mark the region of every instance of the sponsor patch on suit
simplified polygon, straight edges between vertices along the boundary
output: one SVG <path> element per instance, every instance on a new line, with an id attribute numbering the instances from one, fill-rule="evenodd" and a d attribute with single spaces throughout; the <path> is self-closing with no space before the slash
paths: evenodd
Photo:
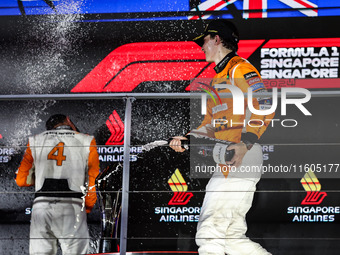
<path id="1" fill-rule="evenodd" d="M 244 74 L 245 81 L 246 80 L 248 80 L 254 77 L 258 76 L 258 74 L 257 73 L 253 71 L 254 72 L 250 72 L 246 74 Z"/>
<path id="2" fill-rule="evenodd" d="M 224 104 L 218 105 L 212 108 L 212 113 L 215 114 L 217 113 L 228 109 L 228 107 L 226 103 L 222 103 Z"/>

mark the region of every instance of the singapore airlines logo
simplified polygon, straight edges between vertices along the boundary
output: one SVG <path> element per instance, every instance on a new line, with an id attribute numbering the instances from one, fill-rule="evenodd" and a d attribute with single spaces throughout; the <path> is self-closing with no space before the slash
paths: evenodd
<path id="1" fill-rule="evenodd" d="M 193 195 L 191 192 L 187 192 L 188 188 L 187 184 L 184 179 L 179 170 L 180 169 L 176 169 L 175 171 L 168 181 L 168 183 L 171 189 L 174 193 L 173 198 L 169 201 L 168 205 L 186 205 L 189 201 Z"/>
<path id="2" fill-rule="evenodd" d="M 320 204 L 327 195 L 327 193 L 325 192 L 320 192 L 321 188 L 321 185 L 315 174 L 310 170 L 309 170 L 300 181 L 307 194 L 303 201 L 300 203 L 303 205 L 316 205 Z"/>
<path id="3" fill-rule="evenodd" d="M 109 138 L 106 143 L 106 145 L 120 145 L 124 144 L 124 124 L 116 111 L 117 110 L 114 110 L 106 122 L 106 126 L 107 126 L 111 134 Z"/>

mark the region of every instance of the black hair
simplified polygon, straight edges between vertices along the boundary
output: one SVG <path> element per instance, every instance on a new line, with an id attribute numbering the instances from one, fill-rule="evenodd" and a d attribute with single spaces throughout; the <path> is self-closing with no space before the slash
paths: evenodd
<path id="1" fill-rule="evenodd" d="M 54 114 L 56 115 L 52 115 L 46 122 L 46 130 L 51 130 L 57 125 L 66 121 L 67 118 L 68 117 L 62 114 Z"/>

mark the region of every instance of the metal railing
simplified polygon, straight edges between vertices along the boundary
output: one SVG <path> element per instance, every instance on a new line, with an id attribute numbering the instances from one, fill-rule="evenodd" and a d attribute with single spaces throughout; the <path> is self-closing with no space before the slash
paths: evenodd
<path id="1" fill-rule="evenodd" d="M 188 93 L 95 93 L 73 94 L 36 94 L 4 95 L 0 95 L 0 101 L 36 100 L 85 100 L 92 99 L 90 100 L 108 99 L 106 100 L 115 99 L 125 99 L 126 101 L 124 129 L 124 159 L 128 159 L 129 157 L 131 133 L 131 117 L 133 101 L 137 99 L 182 99 L 201 98 L 203 93 L 192 93 L 186 92 Z M 122 202 L 121 221 L 120 244 L 120 254 L 125 255 L 127 246 L 128 213 L 129 193 L 129 180 L 130 164 L 129 160 L 124 160 L 123 166 L 122 187 Z M 333 91 L 314 91 L 310 92 L 312 97 L 340 97 L 340 90 L 335 90 Z M 257 94 L 253 94 L 253 97 L 269 97 L 273 95 L 270 91 L 265 93 Z M 287 97 L 301 97 L 301 93 L 292 93 L 290 91 Z M 233 94 L 227 93 L 220 93 L 219 96 L 226 98 L 231 98 Z M 281 97 L 281 92 L 278 92 L 276 96 Z"/>

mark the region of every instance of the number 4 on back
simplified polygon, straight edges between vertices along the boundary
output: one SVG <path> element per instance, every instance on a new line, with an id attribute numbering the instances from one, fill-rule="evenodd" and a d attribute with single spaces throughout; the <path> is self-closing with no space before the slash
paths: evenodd
<path id="1" fill-rule="evenodd" d="M 62 142 L 60 142 L 50 151 L 47 158 L 49 159 L 47 160 L 56 160 L 57 167 L 58 166 L 62 166 L 63 161 L 67 160 L 65 155 L 63 155 L 64 149 L 64 143 Z"/>

